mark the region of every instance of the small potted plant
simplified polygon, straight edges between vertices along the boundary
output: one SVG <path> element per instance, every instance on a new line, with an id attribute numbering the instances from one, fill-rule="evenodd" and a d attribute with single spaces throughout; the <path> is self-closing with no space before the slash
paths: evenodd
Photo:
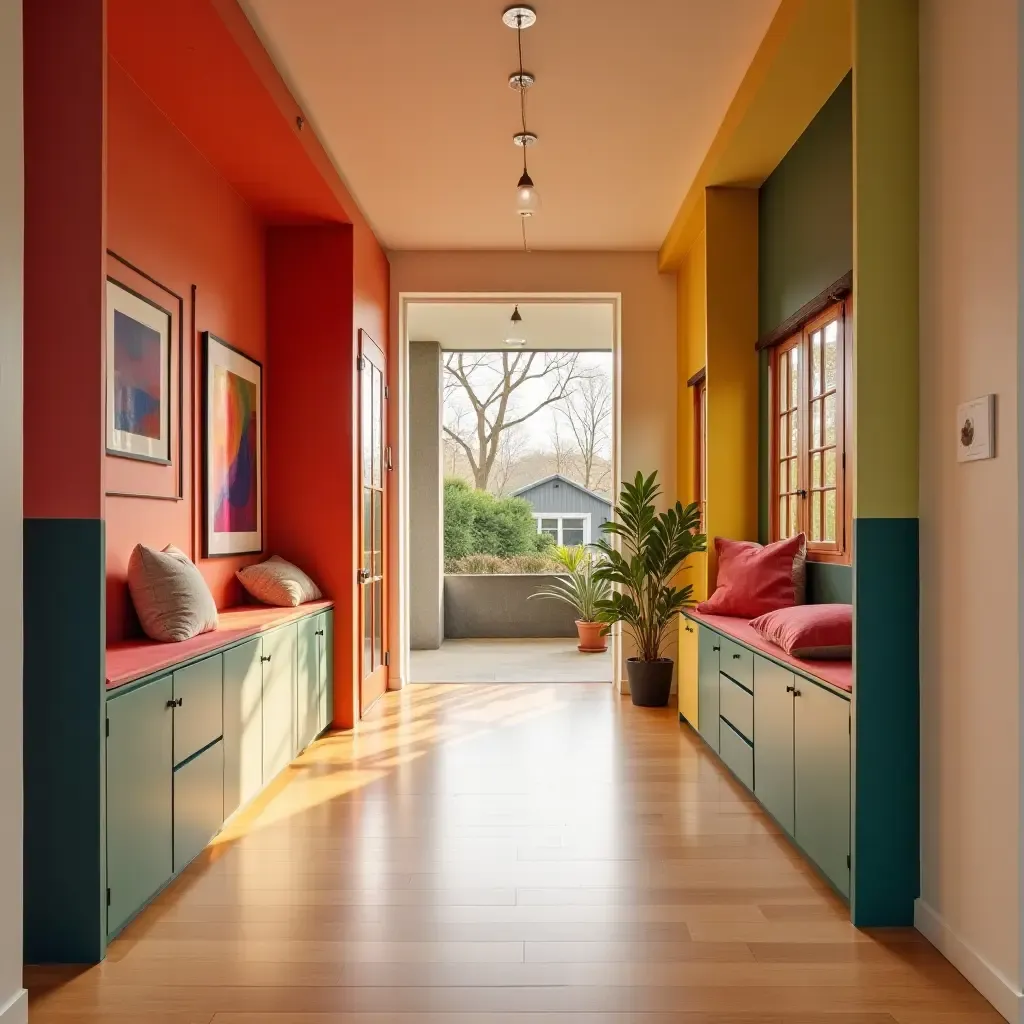
<path id="1" fill-rule="evenodd" d="M 608 626 L 598 619 L 598 603 L 610 595 L 611 586 L 597 576 L 594 555 L 582 545 L 568 547 L 560 546 L 551 551 L 551 557 L 567 570 L 568 579 L 556 579 L 530 596 L 530 598 L 548 598 L 563 601 L 576 609 L 578 616 L 576 623 L 580 642 L 578 648 L 581 652 L 590 653 L 606 651 Z"/>
<path id="2" fill-rule="evenodd" d="M 602 524 L 602 533 L 620 537 L 623 551 L 618 550 L 604 537 L 596 545 L 604 557 L 595 565 L 594 577 L 616 588 L 598 602 L 597 618 L 609 625 L 620 621 L 635 644 L 637 656 L 627 659 L 627 671 L 633 705 L 658 708 L 667 704 L 672 682 L 673 661 L 662 656 L 666 633 L 677 612 L 693 604 L 691 583 L 677 589 L 671 582 L 692 553 L 706 550 L 706 536 L 698 532 L 700 523 L 698 504 L 679 504 L 659 514 L 654 507 L 660 491 L 656 471 L 646 478 L 639 472 L 632 484 L 624 482 L 613 521 Z"/>

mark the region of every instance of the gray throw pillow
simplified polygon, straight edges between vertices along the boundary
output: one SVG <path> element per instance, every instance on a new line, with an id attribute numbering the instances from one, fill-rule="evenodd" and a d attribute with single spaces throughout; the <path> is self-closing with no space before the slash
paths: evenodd
<path id="1" fill-rule="evenodd" d="M 178 642 L 217 628 L 218 618 L 216 606 L 210 590 L 198 569 L 185 553 L 170 544 L 161 552 L 138 543 L 133 551 L 128 565 L 128 585 L 134 605 L 144 632 L 152 639 L 165 642 Z"/>
<path id="2" fill-rule="evenodd" d="M 322 598 L 322 593 L 310 577 L 295 565 L 275 555 L 263 562 L 248 566 L 236 572 L 236 576 L 248 593 L 257 600 L 265 604 L 284 607 L 291 607 Z"/>

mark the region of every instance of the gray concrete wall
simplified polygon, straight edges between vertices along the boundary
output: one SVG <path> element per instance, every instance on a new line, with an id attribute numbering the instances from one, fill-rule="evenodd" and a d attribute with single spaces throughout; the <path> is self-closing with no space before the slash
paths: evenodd
<path id="1" fill-rule="evenodd" d="M 550 575 L 521 575 L 490 574 L 486 575 L 448 575 L 444 577 L 444 635 L 446 639 L 493 638 L 544 638 L 577 637 L 575 609 L 557 600 L 528 600 L 529 596 L 557 577 Z"/>
<path id="2" fill-rule="evenodd" d="M 411 342 L 409 348 L 409 478 L 410 484 L 409 563 L 410 575 L 409 598 L 410 645 L 412 650 L 430 650 L 439 648 L 444 637 L 442 443 L 442 356 L 439 344 L 432 342 Z"/>

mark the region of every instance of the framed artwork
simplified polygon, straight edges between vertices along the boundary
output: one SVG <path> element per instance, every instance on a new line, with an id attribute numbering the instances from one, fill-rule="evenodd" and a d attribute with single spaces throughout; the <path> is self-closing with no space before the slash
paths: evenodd
<path id="1" fill-rule="evenodd" d="M 205 359 L 204 408 L 205 474 L 204 484 L 205 554 L 209 556 L 260 553 L 263 547 L 262 526 L 262 365 L 208 332 L 203 332 Z"/>
<path id="2" fill-rule="evenodd" d="M 171 461 L 171 313 L 116 281 L 108 277 L 106 284 L 106 449 L 109 454 L 169 465 Z"/>

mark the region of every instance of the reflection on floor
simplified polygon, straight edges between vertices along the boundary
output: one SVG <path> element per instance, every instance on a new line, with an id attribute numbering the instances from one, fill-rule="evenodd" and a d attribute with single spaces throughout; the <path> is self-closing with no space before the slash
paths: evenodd
<path id="1" fill-rule="evenodd" d="M 356 733 L 331 735 L 307 750 L 261 804 L 247 812 L 111 946 L 106 963 L 82 972 L 33 969 L 28 974 L 33 1024 L 672 1024 L 999 1024 L 1000 1018 L 952 967 L 914 930 L 864 934 L 851 927 L 845 909 L 671 710 L 636 710 L 608 686 L 416 686 L 383 696 Z"/>
<path id="2" fill-rule="evenodd" d="M 438 651 L 411 651 L 411 681 L 415 683 L 462 683 L 611 682 L 612 678 L 611 653 L 583 654 L 577 648 L 578 640 L 558 639 L 522 639 L 496 640 L 446 640 Z"/>

